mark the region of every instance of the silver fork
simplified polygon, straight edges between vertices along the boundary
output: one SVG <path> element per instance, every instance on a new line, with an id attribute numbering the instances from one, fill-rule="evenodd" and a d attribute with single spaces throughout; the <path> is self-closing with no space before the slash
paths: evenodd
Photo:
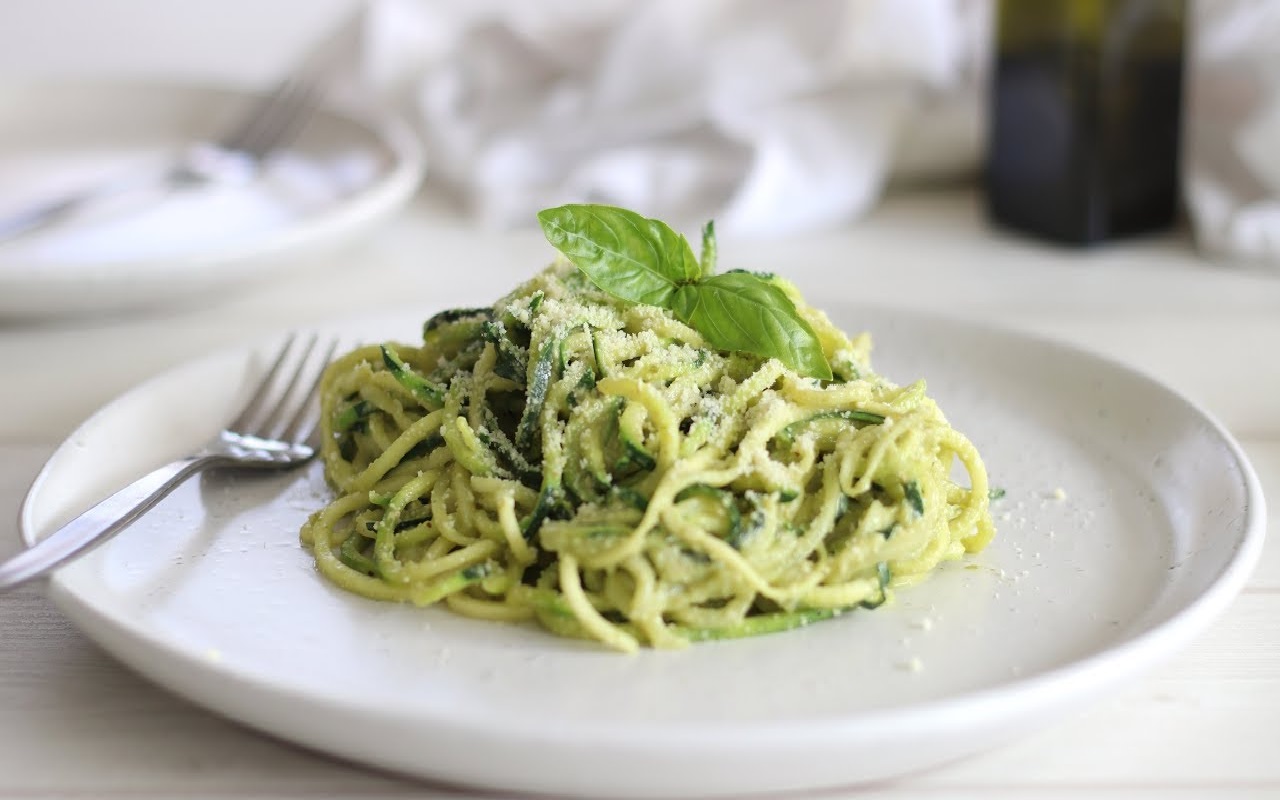
<path id="1" fill-rule="evenodd" d="M 0 565 L 0 592 L 43 575 L 125 529 L 191 476 L 208 469 L 235 467 L 263 470 L 295 468 L 315 457 L 315 447 L 308 443 L 320 418 L 315 400 L 324 368 L 336 352 L 337 341 L 329 342 L 322 352 L 314 335 L 298 347 L 296 335 L 289 337 L 238 417 L 195 453 L 158 468 L 104 500 L 26 550 Z"/>
<path id="2" fill-rule="evenodd" d="M 304 71 L 277 84 L 271 92 L 257 100 L 243 116 L 223 134 L 208 142 L 198 142 L 188 147 L 159 174 L 129 173 L 38 204 L 0 219 L 0 242 L 47 228 L 93 204 L 143 188 L 165 191 L 197 186 L 232 177 L 251 174 L 264 159 L 293 139 L 318 107 L 321 99 L 321 83 L 327 73 L 328 63 L 312 59 Z"/>

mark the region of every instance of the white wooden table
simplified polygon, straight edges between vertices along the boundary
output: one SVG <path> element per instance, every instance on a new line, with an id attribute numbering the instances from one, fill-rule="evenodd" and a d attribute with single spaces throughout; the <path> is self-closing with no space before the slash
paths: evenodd
<path id="1" fill-rule="evenodd" d="M 722 242 L 721 264 L 784 271 L 814 298 L 865 301 L 947 311 L 1047 334 L 1100 350 L 1161 378 L 1209 408 L 1242 440 L 1276 509 L 1280 507 L 1280 299 L 1280 276 L 1212 265 L 1197 257 L 1183 234 L 1079 254 L 996 234 L 985 225 L 975 194 L 955 191 L 892 198 L 865 221 L 844 230 L 792 242 Z M 149 374 L 209 351 L 286 327 L 369 312 L 351 304 L 350 280 L 395 288 L 390 301 L 400 308 L 486 303 L 550 255 L 537 232 L 480 233 L 437 204 L 424 200 L 366 243 L 310 267 L 304 279 L 265 285 L 247 294 L 142 316 L 21 326 L 0 324 L 0 518 L 13 519 L 25 487 L 51 448 L 94 408 Z M 0 797 L 454 797 L 461 793 L 377 774 L 269 740 L 180 700 L 138 678 L 93 646 L 58 613 L 37 585 L 0 597 Z M 1178 657 L 1129 688 L 1011 746 L 856 796 L 914 798 L 1280 798 L 1280 546 L 1268 543 L 1260 566 L 1224 618 Z M 16 526 L 0 530 L 0 556 L 19 547 Z"/>

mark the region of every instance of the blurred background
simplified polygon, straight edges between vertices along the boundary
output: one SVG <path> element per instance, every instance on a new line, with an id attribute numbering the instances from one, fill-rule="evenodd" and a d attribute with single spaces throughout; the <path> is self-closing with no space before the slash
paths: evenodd
<path id="1" fill-rule="evenodd" d="M 593 199 L 694 221 L 715 214 L 724 230 L 776 236 L 845 222 L 867 209 L 887 179 L 952 178 L 973 173 L 980 150 L 980 91 L 990 37 L 991 7 L 983 0 L 848 3 L 812 0 L 785 12 L 766 2 L 645 3 L 567 1 L 449 3 L 430 0 L 373 0 L 363 15 L 351 0 L 183 3 L 131 0 L 107 4 L 19 0 L 0 9 L 0 70 L 9 75 L 203 83 L 265 89 L 297 67 L 311 48 L 334 35 L 338 54 L 332 90 L 348 99 L 358 91 L 412 123 L 430 153 L 429 181 L 455 189 L 477 218 L 500 225 L 529 224 L 538 208 L 569 199 Z"/>
<path id="2" fill-rule="evenodd" d="M 232 273 L 260 269 L 268 257 L 338 244 L 394 215 L 422 187 L 466 218 L 493 229 L 527 229 L 541 207 L 581 201 L 621 205 L 691 228 L 712 217 L 730 240 L 781 239 L 854 225 L 889 192 L 972 185 L 995 228 L 1049 244 L 1079 246 L 1182 229 L 1212 263 L 1280 265 L 1280 32 L 1278 0 L 1007 0 L 879 0 L 578 2 L 574 0 L 369 0 L 228 0 L 221 2 L 9 0 L 0 9 L 0 231 L 0 285 L 15 274 L 0 311 L 48 303 L 66 287 L 36 287 L 48 265 L 132 264 L 152 278 L 194 248 Z M 254 115 L 252 100 L 289 79 L 308 87 L 284 121 L 266 116 L 252 146 L 229 146 L 226 133 Z M 169 180 L 178 158 L 184 181 Z"/>

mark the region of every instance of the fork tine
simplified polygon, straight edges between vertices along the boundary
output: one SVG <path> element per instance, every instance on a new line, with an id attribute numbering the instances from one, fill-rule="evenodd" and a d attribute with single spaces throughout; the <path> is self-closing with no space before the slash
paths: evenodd
<path id="1" fill-rule="evenodd" d="M 234 151 L 240 151 L 244 149 L 244 142 L 248 140 L 262 123 L 264 117 L 285 91 L 291 91 L 293 81 L 288 81 L 279 85 L 268 94 L 256 99 L 238 120 L 233 128 L 217 138 L 216 144 L 224 149 Z"/>
<path id="2" fill-rule="evenodd" d="M 261 158 L 297 133 L 318 103 L 319 87 L 316 81 L 311 79 L 292 79 L 285 82 L 256 106 L 251 117 L 242 128 L 222 143 L 223 148 L 244 152 L 255 158 Z"/>
<path id="3" fill-rule="evenodd" d="M 278 438 L 285 442 L 300 443 L 308 441 L 318 426 L 320 419 L 320 409 L 315 401 L 327 366 L 332 360 L 337 351 L 339 343 L 337 339 L 332 339 L 325 350 L 306 393 L 296 405 L 296 410 L 292 418 Z"/>
<path id="4" fill-rule="evenodd" d="M 311 120 L 320 103 L 320 88 L 313 85 L 300 94 L 286 114 L 282 114 L 280 120 L 276 126 L 264 133 L 262 140 L 255 145 L 255 149 L 250 151 L 260 158 L 271 152 L 288 144 L 297 138 Z"/>
<path id="5" fill-rule="evenodd" d="M 288 108 L 281 112 L 276 125 L 264 132 L 261 140 L 254 145 L 255 149 L 250 151 L 260 157 L 294 140 L 312 119 L 315 111 L 319 107 L 322 94 L 321 87 L 316 82 L 312 81 L 301 88 L 293 98 Z"/>
<path id="6" fill-rule="evenodd" d="M 277 113 L 275 109 L 279 108 L 290 96 L 298 90 L 299 80 L 293 76 L 280 82 L 268 93 L 256 99 L 232 129 L 217 139 L 217 145 L 229 150 L 245 150 L 245 144 L 257 135 L 257 131 Z"/>
<path id="7" fill-rule="evenodd" d="M 216 139 L 216 144 L 224 150 L 244 152 L 260 160 L 299 131 L 319 104 L 325 83 L 331 78 L 348 48 L 344 46 L 355 21 L 363 14 L 357 3 L 357 8 L 308 53 L 294 73 L 280 81 L 251 105 L 231 130 Z"/>
<path id="8" fill-rule="evenodd" d="M 297 337 L 297 333 L 291 333 L 281 347 L 274 361 L 260 381 L 239 415 L 227 425 L 227 430 L 242 431 L 249 429 L 249 424 L 255 417 L 260 416 L 262 410 L 271 391 L 272 385 Z"/>
<path id="9" fill-rule="evenodd" d="M 273 393 L 274 401 L 269 407 L 263 408 L 254 423 L 239 431 L 263 438 L 278 439 L 287 419 L 292 413 L 292 406 L 290 400 L 303 376 L 318 339 L 317 334 L 311 334 L 300 348 L 300 352 L 294 357 L 296 364 L 290 373 L 281 375 L 276 382 L 283 384 L 281 388 Z"/>

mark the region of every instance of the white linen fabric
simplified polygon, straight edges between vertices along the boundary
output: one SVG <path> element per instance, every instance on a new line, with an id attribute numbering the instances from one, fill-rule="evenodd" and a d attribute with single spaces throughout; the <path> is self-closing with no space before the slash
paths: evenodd
<path id="1" fill-rule="evenodd" d="M 889 181 L 959 176 L 974 170 L 981 140 L 980 87 L 987 54 L 990 5 L 986 0 L 653 0 L 644 3 L 517 0 L 461 4 L 426 0 L 375 0 L 364 25 L 359 57 L 361 73 L 415 119 L 429 147 L 432 177 L 453 186 L 481 219 L 501 226 L 531 224 L 538 209 L 568 201 L 607 202 L 692 225 L 714 216 L 720 228 L 742 235 L 783 235 L 843 223 L 867 210 Z"/>
<path id="2" fill-rule="evenodd" d="M 1188 62 L 1184 193 L 1199 245 L 1217 259 L 1280 268 L 1280 46 L 1280 3 L 1273 0 L 1201 0 L 1193 5 L 1193 44 Z"/>
<path id="3" fill-rule="evenodd" d="M 482 221 L 504 227 L 532 224 L 537 210 L 567 201 L 619 204 L 690 227 L 711 218 L 737 237 L 790 235 L 848 222 L 868 210 L 891 182 L 954 180 L 975 175 L 982 158 L 993 0 L 592 0 L 371 0 L 349 71 L 415 122 L 428 147 L 431 179 L 449 186 Z M 1280 48 L 1280 3 L 1275 0 L 1202 0 L 1190 5 L 1183 190 L 1199 244 L 1218 261 L 1244 260 L 1280 266 Z"/>

